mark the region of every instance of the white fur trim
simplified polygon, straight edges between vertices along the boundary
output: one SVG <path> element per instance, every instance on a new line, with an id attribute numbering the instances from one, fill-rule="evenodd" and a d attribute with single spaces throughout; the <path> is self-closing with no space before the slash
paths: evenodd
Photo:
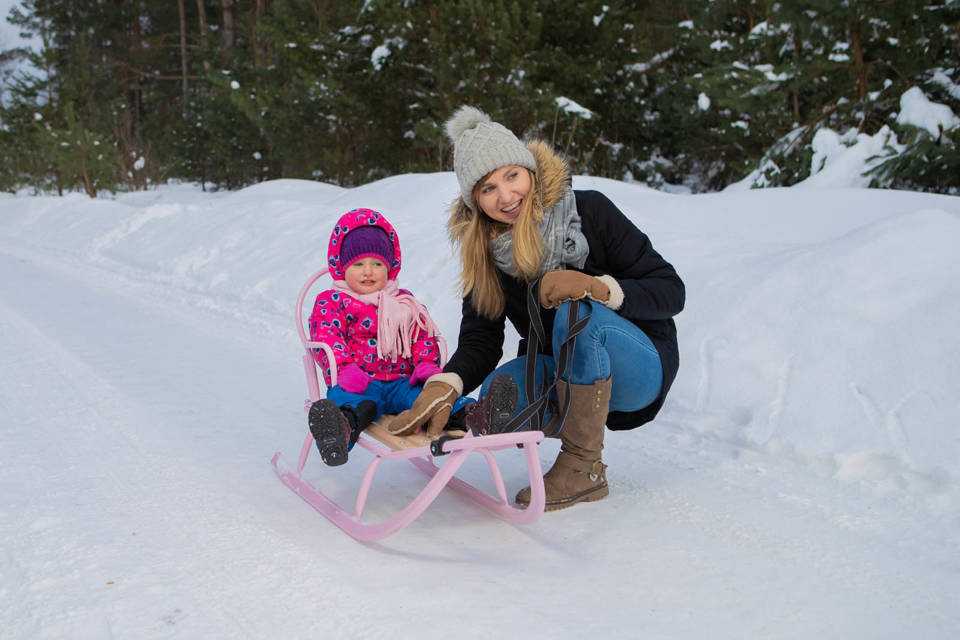
<path id="1" fill-rule="evenodd" d="M 425 385 L 435 381 L 444 383 L 452 387 L 456 392 L 459 397 L 463 392 L 463 383 L 462 379 L 458 374 L 451 372 L 445 372 L 432 375 L 425 381 Z"/>
<path id="2" fill-rule="evenodd" d="M 610 291 L 610 295 L 608 300 L 602 303 L 613 310 L 618 310 L 622 305 L 624 301 L 624 293 L 622 288 L 619 284 L 616 279 L 609 275 L 601 275 L 596 278 L 607 285 Z"/>

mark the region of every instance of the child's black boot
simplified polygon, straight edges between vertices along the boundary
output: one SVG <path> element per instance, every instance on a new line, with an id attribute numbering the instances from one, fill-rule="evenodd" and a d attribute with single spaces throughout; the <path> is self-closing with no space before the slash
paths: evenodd
<path id="1" fill-rule="evenodd" d="M 308 416 L 309 428 L 315 440 L 323 462 L 329 466 L 338 466 L 347 462 L 349 451 L 356 442 L 360 433 L 370 425 L 376 416 L 376 404 L 370 400 L 361 401 L 355 409 L 348 406 L 338 407 L 331 401 L 325 399 L 313 403 Z"/>
<path id="2" fill-rule="evenodd" d="M 324 399 L 314 402 L 311 406 L 308 416 L 309 429 L 315 440 L 323 462 L 329 466 L 338 466 L 346 463 L 351 436 L 351 427 L 346 417 L 332 400 Z"/>
<path id="3" fill-rule="evenodd" d="M 351 430 L 348 449 L 352 447 L 358 439 L 361 432 L 367 428 L 376 419 L 377 407 L 375 402 L 371 400 L 363 400 L 354 408 L 346 405 L 339 408 L 346 418 Z"/>

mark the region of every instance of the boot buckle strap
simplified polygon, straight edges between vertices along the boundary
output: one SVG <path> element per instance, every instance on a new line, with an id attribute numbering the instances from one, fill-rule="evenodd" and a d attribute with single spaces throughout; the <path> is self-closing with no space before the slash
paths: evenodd
<path id="1" fill-rule="evenodd" d="M 597 482 L 600 476 L 604 472 L 605 466 L 601 460 L 597 460 L 591 465 L 589 475 L 589 479 L 593 482 Z"/>

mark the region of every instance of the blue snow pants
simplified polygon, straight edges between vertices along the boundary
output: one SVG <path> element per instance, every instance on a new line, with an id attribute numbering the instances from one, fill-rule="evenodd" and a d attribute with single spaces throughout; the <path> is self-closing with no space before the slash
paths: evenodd
<path id="1" fill-rule="evenodd" d="M 423 389 L 422 385 L 410 386 L 407 376 L 393 381 L 371 380 L 364 393 L 352 393 L 344 390 L 338 385 L 329 388 L 326 397 L 338 406 L 349 406 L 354 409 L 361 401 L 370 400 L 375 402 L 377 409 L 377 420 L 384 414 L 397 414 L 410 408 Z M 475 400 L 467 397 L 460 397 L 454 402 L 452 414 Z"/>

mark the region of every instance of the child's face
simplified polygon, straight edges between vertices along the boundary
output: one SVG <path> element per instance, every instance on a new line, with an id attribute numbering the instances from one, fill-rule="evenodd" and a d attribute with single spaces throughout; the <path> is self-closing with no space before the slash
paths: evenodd
<path id="1" fill-rule="evenodd" d="M 366 257 L 354 262 L 346 269 L 345 280 L 349 287 L 355 291 L 362 294 L 372 293 L 382 290 L 386 285 L 388 277 L 388 270 L 386 265 L 381 259 L 374 257 Z"/>

